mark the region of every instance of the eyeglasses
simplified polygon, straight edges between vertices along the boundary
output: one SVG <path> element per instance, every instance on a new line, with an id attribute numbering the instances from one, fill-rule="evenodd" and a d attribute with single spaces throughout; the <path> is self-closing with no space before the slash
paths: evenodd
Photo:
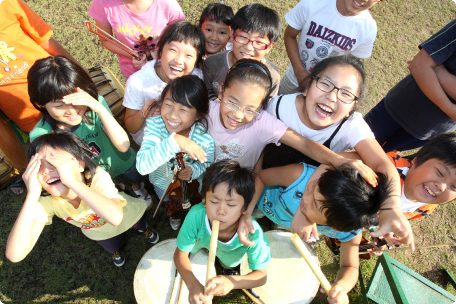
<path id="1" fill-rule="evenodd" d="M 258 112 L 253 110 L 247 109 L 242 109 L 237 105 L 231 102 L 224 99 L 224 95 L 223 94 L 222 99 L 225 104 L 226 108 L 230 110 L 231 111 L 236 112 L 240 110 L 242 110 L 243 113 L 245 117 L 256 117 L 254 116 L 261 114 Z"/>
<path id="2" fill-rule="evenodd" d="M 272 44 L 272 43 L 267 44 L 263 42 L 251 40 L 246 37 L 233 33 L 234 40 L 239 43 L 245 45 L 251 43 L 253 48 L 260 50 L 265 50 L 269 48 Z"/>
<path id="3" fill-rule="evenodd" d="M 335 89 L 337 89 L 337 99 L 346 104 L 350 104 L 354 102 L 356 100 L 358 100 L 358 97 L 349 91 L 345 89 L 343 89 L 336 87 L 330 80 L 317 76 L 312 77 L 317 80 L 316 81 L 316 87 L 320 89 L 321 91 L 329 93 Z"/>

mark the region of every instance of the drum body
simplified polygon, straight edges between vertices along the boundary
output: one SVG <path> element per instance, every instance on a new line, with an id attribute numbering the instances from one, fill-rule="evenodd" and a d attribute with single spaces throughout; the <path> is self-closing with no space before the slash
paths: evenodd
<path id="1" fill-rule="evenodd" d="M 176 239 L 170 239 L 157 244 L 146 252 L 140 261 L 137 267 L 134 278 L 134 292 L 137 303 L 141 304 L 158 303 L 169 303 L 178 304 L 178 299 L 179 289 L 182 279 L 179 275 L 180 279 L 174 284 L 176 269 L 173 260 L 174 253 L 177 247 Z M 205 279 L 208 259 L 208 255 L 202 251 L 190 255 L 193 273 L 203 286 L 205 283 Z M 189 293 L 185 283 L 183 283 L 179 304 L 188 303 L 188 297 Z M 215 273 L 215 268 L 212 272 Z M 170 300 L 172 294 L 172 300 Z"/>
<path id="2" fill-rule="evenodd" d="M 0 114 L 0 137 L 1 135 L 0 144 L 0 189 L 4 189 L 12 183 L 20 179 L 20 174 L 27 168 L 27 159 L 25 149 L 18 137 L 3 115 Z"/>
<path id="3" fill-rule="evenodd" d="M 253 289 L 260 297 L 263 302 L 269 304 L 297 303 L 302 304 L 310 303 L 317 293 L 320 283 L 290 239 L 291 233 L 277 230 L 265 232 L 270 246 L 272 257 L 271 263 L 267 269 L 268 275 L 267 284 Z M 251 272 L 248 265 L 247 256 L 242 263 L 240 268 L 242 276 Z M 305 242 L 307 248 L 319 266 L 318 258 L 312 248 Z"/>
<path id="4" fill-rule="evenodd" d="M 119 123 L 119 124 L 123 125 L 124 123 L 125 107 L 122 105 L 124 93 L 124 88 L 117 78 L 115 76 L 107 67 L 100 66 L 96 66 L 89 69 L 89 73 L 97 88 L 99 95 L 103 96 L 107 103 L 113 115 Z"/>

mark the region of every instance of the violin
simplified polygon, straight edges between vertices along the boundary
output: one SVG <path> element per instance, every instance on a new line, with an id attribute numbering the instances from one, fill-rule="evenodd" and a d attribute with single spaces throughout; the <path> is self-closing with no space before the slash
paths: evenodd
<path id="1" fill-rule="evenodd" d="M 143 34 L 140 34 L 139 37 L 139 43 L 141 44 L 134 45 L 135 49 L 139 49 L 141 46 L 143 49 L 138 51 L 139 54 L 145 53 L 147 61 L 149 61 L 153 60 L 153 58 L 151 52 L 154 52 L 156 49 L 156 45 L 157 44 L 153 43 L 149 45 L 148 42 L 153 40 L 153 38 L 154 37 L 150 36 L 146 38 L 145 37 Z"/>

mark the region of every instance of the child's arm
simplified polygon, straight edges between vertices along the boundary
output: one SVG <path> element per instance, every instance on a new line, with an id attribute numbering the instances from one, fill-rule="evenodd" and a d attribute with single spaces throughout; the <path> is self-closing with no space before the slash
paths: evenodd
<path id="1" fill-rule="evenodd" d="M 451 102 L 444 90 L 446 88 L 451 88 L 450 90 L 454 93 L 454 82 L 448 86 L 446 81 L 440 82 L 440 80 L 437 76 L 435 69 L 437 65 L 430 55 L 422 48 L 413 59 L 408 67 L 415 80 L 423 93 L 447 115 L 454 120 L 456 120 L 456 105 Z"/>
<path id="2" fill-rule="evenodd" d="M 381 172 L 388 176 L 392 181 L 392 192 L 390 198 L 382 204 L 379 214 L 380 228 L 370 235 L 376 237 L 384 235 L 390 232 L 394 232 L 398 236 L 403 238 L 402 243 L 409 245 L 412 250 L 414 250 L 414 237 L 409 222 L 403 214 L 401 210 L 400 200 L 401 194 L 401 189 L 399 176 L 395 167 L 388 158 L 378 143 L 374 138 L 368 138 L 359 142 L 354 148 L 364 162 L 376 172 Z"/>
<path id="3" fill-rule="evenodd" d="M 309 74 L 304 67 L 300 58 L 299 53 L 297 38 L 301 31 L 293 28 L 289 24 L 285 30 L 284 37 L 284 42 L 287 53 L 298 81 L 298 85 L 302 83 Z"/>
<path id="4" fill-rule="evenodd" d="M 83 168 L 77 159 L 67 152 L 63 152 L 58 154 L 46 155 L 45 160 L 55 167 L 59 174 L 60 180 L 64 185 L 75 192 L 79 198 L 85 202 L 95 213 L 109 223 L 115 226 L 119 225 L 122 221 L 123 217 L 123 212 L 120 200 L 117 198 L 112 198 L 110 199 L 88 187 L 85 183 L 81 181 L 80 175 L 81 175 L 80 169 Z"/>
<path id="5" fill-rule="evenodd" d="M 434 68 L 434 69 L 440 84 L 444 90 L 452 99 L 456 100 L 456 86 L 453 85 L 456 83 L 456 75 L 451 74 L 444 65 L 439 65 Z"/>
<path id="6" fill-rule="evenodd" d="M 336 279 L 332 285 L 332 287 L 328 296 L 328 302 L 332 304 L 336 304 L 349 303 L 347 294 L 355 285 L 358 279 L 359 263 L 359 244 L 361 240 L 361 233 L 351 240 L 347 242 L 341 242 L 341 248 L 340 269 L 338 272 Z"/>
<path id="7" fill-rule="evenodd" d="M 115 119 L 111 113 L 104 107 L 102 103 L 95 99 L 87 93 L 79 88 L 77 88 L 77 92 L 75 93 L 64 96 L 63 102 L 67 104 L 72 104 L 75 106 L 88 106 L 90 109 L 98 114 L 103 124 L 103 129 L 110 139 L 116 148 L 121 152 L 125 152 L 129 149 L 130 145 L 128 136 L 123 128 L 119 124 Z"/>
<path id="8" fill-rule="evenodd" d="M 376 186 L 376 176 L 373 170 L 365 165 L 362 161 L 358 160 L 344 158 L 343 156 L 337 154 L 321 144 L 317 142 L 308 139 L 288 128 L 280 139 L 281 142 L 293 148 L 310 157 L 320 163 L 330 165 L 337 167 L 345 163 L 346 163 L 358 170 L 363 178 L 371 185 Z"/>
<path id="9" fill-rule="evenodd" d="M 36 243 L 45 225 L 44 221 L 33 220 L 37 203 L 41 193 L 41 186 L 38 181 L 37 176 L 40 166 L 41 159 L 37 153 L 30 160 L 26 170 L 23 174 L 23 179 L 27 189 L 27 194 L 22 208 L 9 235 L 7 242 L 5 255 L 11 262 L 15 263 L 24 259 L 32 249 Z"/>
<path id="10" fill-rule="evenodd" d="M 216 286 L 210 290 L 208 292 L 206 296 L 223 296 L 227 294 L 234 289 L 249 289 L 257 287 L 266 284 L 267 278 L 267 269 L 260 270 L 254 270 L 246 275 L 242 275 L 226 276 L 220 275 L 215 277 L 211 279 L 206 283 L 206 287 L 209 287 L 215 284 Z"/>
<path id="11" fill-rule="evenodd" d="M 178 247 L 174 254 L 174 262 L 176 267 L 178 271 L 185 283 L 189 291 L 189 302 L 192 304 L 198 304 L 203 303 L 208 304 L 212 302 L 204 295 L 204 286 L 197 280 L 192 271 L 192 267 L 189 258 L 189 253 L 181 251 Z"/>
<path id="12" fill-rule="evenodd" d="M 49 40 L 39 45 L 45 50 L 45 51 L 54 56 L 61 55 L 72 61 L 77 64 L 86 71 L 87 74 L 89 74 L 87 69 L 82 66 L 68 51 L 55 40 L 51 37 Z"/>
<path id="13" fill-rule="evenodd" d="M 154 99 L 152 99 L 146 102 L 145 102 L 141 110 L 136 110 L 126 107 L 125 116 L 125 120 L 124 120 L 127 131 L 133 134 L 137 133 L 144 125 L 146 121 L 147 118 L 151 116 L 148 115 L 149 106 L 157 101 Z M 128 83 L 127 81 L 127 85 L 128 87 Z"/>

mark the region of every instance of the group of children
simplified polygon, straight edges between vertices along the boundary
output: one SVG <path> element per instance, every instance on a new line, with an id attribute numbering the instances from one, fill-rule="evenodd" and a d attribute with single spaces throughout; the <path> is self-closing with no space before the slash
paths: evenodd
<path id="1" fill-rule="evenodd" d="M 94 0 L 89 15 L 95 18 L 98 26 L 108 32 L 114 31 L 118 39 L 127 44 L 134 44 L 138 35 L 143 34 L 157 40 L 153 60 L 137 60 L 102 38 L 102 45 L 118 55 L 122 72 L 128 79 L 123 103 L 126 108 L 125 127 L 140 148 L 136 155 L 130 145 L 128 135 L 113 117 L 108 106 L 83 68 L 65 57 L 57 56 L 37 60 L 28 73 L 28 91 L 32 105 L 42 113 L 42 118 L 30 133 L 29 164 L 23 176 L 28 191 L 24 204 L 8 238 L 5 255 L 13 262 L 21 261 L 32 249 L 45 225 L 51 223 L 54 215 L 82 229 L 84 234 L 110 252 L 115 266 L 122 266 L 125 262 L 123 233 L 130 228 L 142 233 L 148 242 L 155 245 L 159 238 L 157 230 L 147 223 L 145 210 L 152 202 L 152 196 L 145 190 L 142 176 L 147 174 L 159 198 L 166 196 L 166 188 L 176 166 L 175 153 L 185 152 L 185 168 L 178 173 L 179 180 L 199 181 L 203 203 L 193 206 L 182 224 L 180 218 L 169 219 L 174 230 L 180 227 L 174 261 L 189 290 L 189 303 L 209 303 L 209 295 L 223 296 L 233 289 L 248 289 L 265 284 L 271 256 L 266 237 L 252 215 L 256 207 L 274 223 L 297 233 L 307 242 L 312 235 L 318 239 L 318 233 L 341 240 L 341 267 L 328 297 L 329 303 L 348 303 L 348 293 L 356 283 L 359 265 L 358 248 L 363 228 L 381 226 L 376 236 L 384 235 L 391 244 L 414 244 L 408 220 L 426 216 L 438 205 L 456 199 L 456 135 L 451 133 L 435 137 L 413 156 L 402 158 L 394 153 L 385 153 L 356 107 L 362 95 L 365 82 L 364 66 L 359 59 L 370 57 L 376 34 L 376 25 L 368 11 L 378 0 L 360 2 L 344 0 L 302 1 L 285 16 L 288 23 L 284 39 L 291 63 L 282 81 L 277 68 L 265 57 L 279 38 L 281 31 L 280 16 L 273 10 L 259 3 L 243 6 L 235 15 L 230 7 L 220 3 L 210 4 L 204 11 L 198 27 L 186 21 L 177 1 L 144 0 L 116 1 Z M 209 247 L 212 220 L 220 220 L 217 256 L 224 271 L 207 284 L 216 286 L 206 294 L 192 272 L 188 253 Z M 122 176 L 132 184 L 136 199 L 117 190 L 111 178 Z M 233 275 L 233 270 L 246 256 L 252 272 L 244 276 Z"/>

